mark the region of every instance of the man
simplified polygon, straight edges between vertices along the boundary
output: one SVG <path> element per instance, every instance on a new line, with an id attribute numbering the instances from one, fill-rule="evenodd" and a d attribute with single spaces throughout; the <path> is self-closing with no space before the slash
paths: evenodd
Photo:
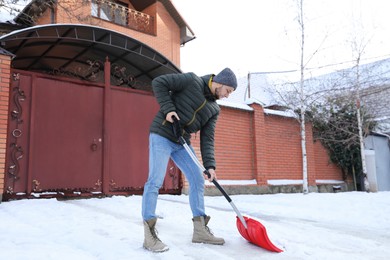
<path id="1" fill-rule="evenodd" d="M 204 203 L 204 179 L 211 181 L 216 177 L 215 169 L 216 165 L 214 155 L 214 135 L 216 122 L 220 109 L 215 100 L 227 97 L 237 88 L 237 78 L 230 68 L 226 68 L 218 74 L 199 77 L 192 73 L 163 75 L 154 79 L 152 85 L 155 96 L 160 105 L 160 109 L 151 125 L 149 141 L 149 176 L 144 188 L 142 204 L 142 215 L 144 222 L 145 237 L 143 247 L 154 252 L 162 252 L 169 249 L 157 236 L 155 225 L 157 220 L 155 212 L 157 204 L 158 193 L 163 183 L 169 159 L 170 157 L 186 177 L 189 183 L 189 202 L 193 217 L 194 232 L 192 242 L 221 245 L 225 242 L 223 238 L 214 237 L 207 226 L 210 217 L 206 215 Z M 190 146 L 190 134 L 200 132 L 200 145 L 203 164 L 210 174 L 210 178 L 202 174 L 200 169 L 193 161 L 172 131 L 173 116 L 177 118 L 183 131 L 182 135 Z"/>

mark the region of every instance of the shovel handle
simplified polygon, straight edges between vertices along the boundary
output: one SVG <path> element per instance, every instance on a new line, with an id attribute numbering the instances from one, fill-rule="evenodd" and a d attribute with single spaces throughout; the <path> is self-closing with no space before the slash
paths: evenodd
<path id="1" fill-rule="evenodd" d="M 196 164 L 200 167 L 204 174 L 206 174 L 210 179 L 211 175 L 208 170 L 204 168 L 202 164 L 200 164 L 196 157 L 195 158 L 192 152 L 188 146 L 185 140 L 181 135 L 181 130 L 179 120 L 175 117 L 177 116 L 172 116 L 173 123 L 172 128 L 174 134 L 178 139 L 181 144 L 184 145 L 187 151 Z M 221 192 L 228 201 L 228 203 L 232 201 L 228 194 L 225 191 L 215 179 L 213 179 L 212 182 Z"/>
<path id="2" fill-rule="evenodd" d="M 182 137 L 181 132 L 182 134 L 182 129 L 181 129 L 179 121 L 176 116 L 172 116 L 173 123 L 172 125 L 172 129 L 173 133 L 177 139 L 178 139 L 181 144 L 185 144 L 183 142 L 183 139 L 185 143 L 185 139 Z"/>
<path id="3" fill-rule="evenodd" d="M 223 188 L 217 181 L 218 180 L 213 179 L 212 182 L 218 189 L 223 195 L 229 203 L 233 201 L 232 200 L 230 197 Z M 206 172 L 208 173 L 204 173 L 209 177 L 210 177 L 210 172 L 209 174 L 207 170 Z"/>
<path id="4" fill-rule="evenodd" d="M 173 126 L 172 126 L 174 134 L 178 139 L 179 141 L 184 147 L 187 152 L 191 158 L 197 165 L 202 171 L 205 175 L 206 174 L 210 179 L 211 175 L 199 161 L 181 134 L 180 135 L 181 131 L 180 125 L 178 119 L 174 116 L 172 116 L 173 122 Z M 246 229 L 247 229 L 247 225 L 245 220 L 238 209 L 235 205 L 230 197 L 223 188 L 217 181 L 216 179 L 213 179 L 212 182 L 223 195 L 236 213 L 241 222 Z"/>

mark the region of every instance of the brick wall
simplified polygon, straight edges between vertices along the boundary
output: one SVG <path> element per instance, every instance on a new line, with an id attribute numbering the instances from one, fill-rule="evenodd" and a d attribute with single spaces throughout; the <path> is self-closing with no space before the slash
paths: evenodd
<path id="1" fill-rule="evenodd" d="M 157 1 L 157 36 L 145 43 L 151 46 L 157 50 L 162 54 L 173 62 L 176 66 L 180 67 L 180 28 L 173 19 L 162 4 L 161 2 Z"/>
<path id="2" fill-rule="evenodd" d="M 342 180 L 342 175 L 340 175 L 340 170 L 335 164 L 331 162 L 326 149 L 321 143 L 320 141 L 316 141 L 313 143 L 314 149 L 315 164 L 316 174 L 316 179 L 319 180 Z"/>
<path id="3" fill-rule="evenodd" d="M 302 158 L 300 140 L 300 129 L 295 119 L 271 115 L 265 115 L 265 126 L 266 150 L 262 157 L 263 159 L 267 161 L 266 173 L 267 179 L 297 179 L 302 178 Z"/>
<path id="4" fill-rule="evenodd" d="M 266 186 L 268 180 L 302 180 L 302 154 L 299 122 L 295 119 L 271 114 L 264 114 L 263 108 L 257 104 L 252 104 L 253 111 L 244 110 L 227 107 L 222 106 L 220 116 L 217 123 L 215 140 L 217 167 L 217 172 L 219 180 L 247 180 L 256 179 L 259 186 Z M 318 179 L 323 180 L 342 180 L 342 173 L 340 169 L 329 161 L 326 149 L 322 146 L 320 142 L 313 142 L 311 124 L 306 124 L 306 144 L 308 168 L 308 180 L 309 186 L 315 186 Z M 192 143 L 199 157 L 199 133 L 193 136 Z"/>
<path id="5" fill-rule="evenodd" d="M 221 111 L 216 127 L 215 146 L 218 148 L 215 153 L 216 157 L 218 172 L 223 174 L 224 179 L 235 180 L 245 179 L 243 180 L 255 179 L 254 172 L 253 157 L 252 130 L 251 123 L 252 111 L 244 111 L 232 108 L 226 107 Z"/>
<path id="6" fill-rule="evenodd" d="M 252 125 L 251 121 L 252 115 L 252 111 L 245 111 L 232 108 L 224 107 L 221 111 L 216 127 L 215 140 L 215 145 L 216 149 L 215 154 L 217 165 L 217 174 L 223 178 L 221 179 L 238 180 L 244 180 L 255 179 L 253 154 L 254 146 L 251 141 L 253 136 Z M 193 147 L 199 160 L 202 161 L 200 154 L 200 142 L 199 133 L 197 133 L 192 135 L 191 144 Z"/>
<path id="7" fill-rule="evenodd" d="M 10 68 L 11 58 L 8 56 L 0 54 L 0 200 L 1 202 L 1 197 L 4 191 L 5 169 L 5 162 L 7 142 L 7 134 L 9 107 L 9 97 L 10 75 Z"/>

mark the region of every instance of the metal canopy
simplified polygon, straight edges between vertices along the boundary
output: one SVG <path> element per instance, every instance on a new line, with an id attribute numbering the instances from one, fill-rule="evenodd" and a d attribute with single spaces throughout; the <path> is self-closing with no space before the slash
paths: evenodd
<path id="1" fill-rule="evenodd" d="M 0 37 L 1 47 L 14 54 L 16 58 L 12 59 L 12 67 L 16 69 L 47 72 L 55 74 L 70 75 L 81 79 L 97 81 L 102 77 L 103 64 L 107 57 L 111 63 L 111 73 L 118 81 L 117 85 L 125 85 L 137 88 L 136 85 L 150 85 L 152 79 L 160 75 L 171 73 L 181 73 L 180 69 L 158 52 L 139 41 L 122 34 L 102 28 L 86 25 L 62 24 L 54 24 L 25 28 Z"/>

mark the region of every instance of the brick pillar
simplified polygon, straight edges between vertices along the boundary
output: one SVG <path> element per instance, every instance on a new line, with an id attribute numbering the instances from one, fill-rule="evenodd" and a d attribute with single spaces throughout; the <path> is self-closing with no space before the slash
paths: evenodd
<path id="1" fill-rule="evenodd" d="M 266 148 L 266 140 L 265 136 L 266 136 L 264 112 L 263 108 L 258 104 L 254 103 L 250 105 L 254 110 L 253 117 L 253 143 L 254 149 L 253 147 L 254 157 L 254 172 L 258 185 L 263 186 L 267 185 L 267 171 Z"/>
<path id="2" fill-rule="evenodd" d="M 0 53 L 0 203 L 4 192 L 5 180 L 5 164 L 7 144 L 8 114 L 9 116 L 9 99 L 10 79 L 10 75 L 11 55 Z"/>

